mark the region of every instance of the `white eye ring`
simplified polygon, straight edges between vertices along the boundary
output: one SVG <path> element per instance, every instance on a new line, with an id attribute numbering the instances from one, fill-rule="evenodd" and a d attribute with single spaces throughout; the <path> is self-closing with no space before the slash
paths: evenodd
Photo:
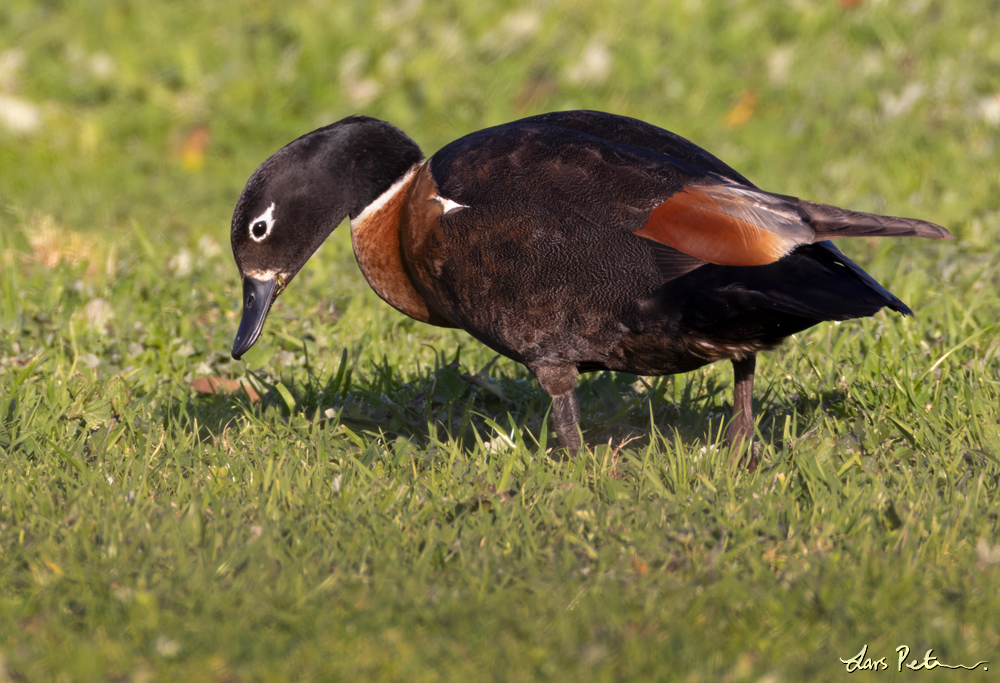
<path id="1" fill-rule="evenodd" d="M 272 202 L 266 211 L 249 223 L 249 234 L 252 240 L 259 243 L 266 239 L 272 230 L 274 223 L 273 212 L 276 204 Z M 255 228 L 262 223 L 266 226 L 262 235 L 258 236 Z"/>

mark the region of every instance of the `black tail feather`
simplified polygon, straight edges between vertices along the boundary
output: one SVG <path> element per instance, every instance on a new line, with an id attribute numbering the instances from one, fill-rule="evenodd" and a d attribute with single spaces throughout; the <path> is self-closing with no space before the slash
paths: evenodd
<path id="1" fill-rule="evenodd" d="M 900 300 L 828 242 L 824 241 L 800 247 L 775 263 L 761 266 L 740 267 L 705 265 L 664 285 L 662 297 L 665 302 L 683 302 L 682 323 L 708 338 L 723 341 L 728 340 L 757 341 L 767 344 L 776 344 L 786 337 L 823 321 L 844 320 L 869 316 L 886 307 L 905 315 L 912 315 L 912 311 Z"/>

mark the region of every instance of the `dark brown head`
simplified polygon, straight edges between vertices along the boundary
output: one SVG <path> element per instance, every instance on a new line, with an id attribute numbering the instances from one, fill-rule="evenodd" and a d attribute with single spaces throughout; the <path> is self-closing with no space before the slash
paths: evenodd
<path id="1" fill-rule="evenodd" d="M 236 205 L 231 225 L 231 241 L 234 255 L 243 283 L 243 314 L 232 352 L 233 359 L 238 359 L 257 341 L 272 303 L 314 252 L 345 217 L 354 217 L 423 158 L 419 147 L 403 133 L 388 123 L 367 117 L 350 117 L 297 139 L 271 156 L 251 176 Z"/>

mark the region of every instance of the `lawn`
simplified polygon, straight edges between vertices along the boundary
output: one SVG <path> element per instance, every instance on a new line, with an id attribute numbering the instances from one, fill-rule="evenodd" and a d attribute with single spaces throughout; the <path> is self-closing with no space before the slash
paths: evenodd
<path id="1" fill-rule="evenodd" d="M 1000 1 L 675 0 L 659 3 L 465 1 L 183 2 L 5 0 L 0 18 L 0 681 L 843 681 L 853 656 L 888 668 L 855 677 L 928 681 L 993 680 L 1000 669 L 1000 149 Z M 378 300 L 357 271 L 347 230 L 337 230 L 277 302 L 259 343 L 238 363 L 228 356 L 239 318 L 240 289 L 228 242 L 230 212 L 255 166 L 291 138 L 355 112 L 385 118 L 407 131 L 429 153 L 462 134 L 527 115 L 570 107 L 600 109 L 641 118 L 692 138 L 765 189 L 862 210 L 925 218 L 950 228 L 955 241 L 855 240 L 840 246 L 917 313 L 816 326 L 760 359 L 756 395 L 761 465 L 753 474 L 729 467 L 723 440 L 733 381 L 727 362 L 670 378 L 593 373 L 579 383 L 586 452 L 570 463 L 553 462 L 547 397 L 526 371 L 463 334 L 408 320 Z M 944 669 L 897 672 L 898 647 L 911 660 L 980 666 L 973 672 Z"/>

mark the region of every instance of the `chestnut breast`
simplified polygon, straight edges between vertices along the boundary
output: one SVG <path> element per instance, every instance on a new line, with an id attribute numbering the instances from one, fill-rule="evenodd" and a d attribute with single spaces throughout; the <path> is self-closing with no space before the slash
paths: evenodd
<path id="1" fill-rule="evenodd" d="M 406 208 L 411 187 L 425 165 L 414 167 L 360 214 L 351 221 L 352 243 L 356 258 L 363 275 L 378 296 L 402 313 L 419 321 L 446 327 L 456 327 L 454 323 L 431 306 L 412 283 L 401 254 L 400 237 L 407 215 Z"/>

